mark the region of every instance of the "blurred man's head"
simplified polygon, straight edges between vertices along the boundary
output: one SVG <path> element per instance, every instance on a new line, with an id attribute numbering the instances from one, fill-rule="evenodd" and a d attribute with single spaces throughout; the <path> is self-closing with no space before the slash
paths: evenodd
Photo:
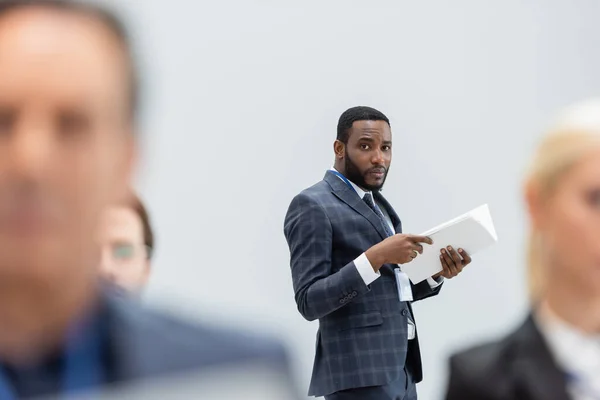
<path id="1" fill-rule="evenodd" d="M 129 291 L 137 292 L 145 287 L 150 273 L 150 261 L 154 246 L 154 237 L 147 211 L 138 197 L 132 194 L 123 202 L 110 207 L 104 211 L 100 219 L 98 238 L 101 250 L 100 271 L 102 278 Z"/>
<path id="2" fill-rule="evenodd" d="M 95 277 L 97 250 L 94 235 L 100 213 L 127 193 L 135 148 L 133 132 L 135 103 L 133 68 L 126 37 L 119 23 L 108 14 L 86 5 L 76 5 L 68 1 L 48 0 L 8 1 L 0 0 L 0 297 L 0 326 L 19 326 L 23 329 L 39 330 L 44 318 L 32 321 L 28 312 L 34 305 L 43 313 L 44 307 L 58 307 L 71 301 L 89 288 Z M 3 328 L 0 332 L 0 349 L 9 341 Z"/>

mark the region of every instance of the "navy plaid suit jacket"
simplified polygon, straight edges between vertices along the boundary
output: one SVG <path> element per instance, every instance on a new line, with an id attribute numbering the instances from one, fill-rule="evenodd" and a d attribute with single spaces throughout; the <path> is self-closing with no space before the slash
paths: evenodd
<path id="1" fill-rule="evenodd" d="M 285 219 L 284 232 L 290 249 L 292 278 L 298 310 L 308 321 L 319 319 L 315 359 L 308 395 L 323 396 L 345 389 L 384 385 L 401 378 L 407 366 L 417 383 L 422 380 L 422 372 L 418 338 L 408 341 L 408 319 L 412 314 L 410 303 L 399 301 L 393 269 L 396 265 L 385 264 L 380 270 L 381 276 L 367 287 L 352 260 L 385 238 L 386 234 L 379 218 L 360 198 L 357 193 L 329 170 L 322 181 L 303 191 L 292 200 Z M 434 289 L 425 281 L 412 286 L 414 301 L 438 294 L 440 286 Z M 388 202 L 378 193 L 374 193 L 375 200 L 387 210 L 398 234 L 402 231 L 400 219 Z"/>

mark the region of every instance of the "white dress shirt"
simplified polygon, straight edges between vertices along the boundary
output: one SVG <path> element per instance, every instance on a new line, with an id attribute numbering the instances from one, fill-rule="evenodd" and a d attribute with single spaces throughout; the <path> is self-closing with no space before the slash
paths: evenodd
<path id="1" fill-rule="evenodd" d="M 553 312 L 547 304 L 543 304 L 538 309 L 535 315 L 535 320 L 558 366 L 569 376 L 567 389 L 571 397 L 575 400 L 595 400 L 600 399 L 600 335 L 589 335 L 564 321 Z"/>
<path id="2" fill-rule="evenodd" d="M 380 277 L 380 271 L 376 272 L 364 253 L 363 253 L 353 261 L 360 275 L 367 286 Z M 378 204 L 379 209 L 381 210 L 388 225 L 393 233 L 395 234 L 396 232 L 390 217 L 386 209 Z M 408 340 L 414 339 L 415 335 L 415 327 L 414 322 L 409 319 L 408 322 Z M 348 180 L 360 198 L 363 199 L 365 195 L 370 192 L 365 191 L 351 181 Z M 427 279 L 429 286 L 433 289 L 437 287 L 443 282 L 443 278 L 440 278 L 439 282 L 431 277 Z M 331 170 L 340 173 L 335 168 L 331 168 Z M 375 197 L 372 198 L 375 202 Z M 342 181 L 344 180 L 340 177 Z"/>

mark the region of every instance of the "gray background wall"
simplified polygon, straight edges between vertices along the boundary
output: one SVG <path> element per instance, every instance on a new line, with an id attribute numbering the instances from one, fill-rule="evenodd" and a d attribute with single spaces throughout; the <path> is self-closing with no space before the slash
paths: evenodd
<path id="1" fill-rule="evenodd" d="M 302 320 L 294 304 L 282 221 L 290 200 L 301 189 L 319 180 L 332 162 L 332 146 L 338 114 L 352 105 L 370 105 L 384 111 L 392 121 L 395 159 L 384 192 L 402 217 L 406 231 L 418 233 L 487 201 L 490 206 L 501 242 L 483 254 L 457 279 L 447 282 L 440 296 L 415 306 L 424 359 L 425 381 L 418 386 L 421 399 L 440 399 L 445 384 L 447 355 L 471 343 L 506 332 L 522 318 L 527 308 L 523 267 L 526 222 L 521 199 L 521 178 L 534 143 L 553 112 L 570 102 L 600 93 L 600 2 L 594 0 L 414 1 L 371 0 L 242 1 L 134 0 L 119 3 L 134 28 L 146 81 L 143 157 L 138 186 L 152 213 L 158 236 L 158 252 L 147 300 L 195 318 L 212 319 L 284 336 L 293 349 L 301 385 L 308 387 L 317 325 Z"/>

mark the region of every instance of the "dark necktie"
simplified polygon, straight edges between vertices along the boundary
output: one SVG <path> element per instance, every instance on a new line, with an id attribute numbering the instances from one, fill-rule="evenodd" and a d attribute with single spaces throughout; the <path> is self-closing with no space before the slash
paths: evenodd
<path id="1" fill-rule="evenodd" d="M 379 208 L 375 203 L 371 193 L 366 193 L 363 198 L 363 200 L 379 218 L 384 230 L 388 237 L 394 234 L 391 229 L 386 220 L 382 212 Z"/>

